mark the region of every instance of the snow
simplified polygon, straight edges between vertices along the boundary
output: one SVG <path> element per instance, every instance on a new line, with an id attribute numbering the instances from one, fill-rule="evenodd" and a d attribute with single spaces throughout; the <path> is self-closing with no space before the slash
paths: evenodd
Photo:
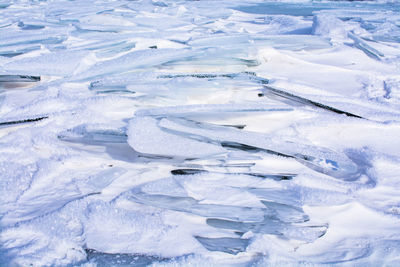
<path id="1" fill-rule="evenodd" d="M 369 1 L 261 1 L 257 0 L 237 1 L 66 1 L 1 1 L 0 9 L 0 266 L 11 266 L 277 266 L 286 265 L 327 266 L 395 266 L 400 264 L 400 167 L 400 3 L 391 0 Z"/>

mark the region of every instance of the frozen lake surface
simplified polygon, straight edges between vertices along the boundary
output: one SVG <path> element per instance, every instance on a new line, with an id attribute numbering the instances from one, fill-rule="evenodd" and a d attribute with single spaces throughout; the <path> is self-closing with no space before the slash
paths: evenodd
<path id="1" fill-rule="evenodd" d="M 0 266 L 283 266 L 398 266 L 400 261 L 400 3 L 396 1 L 168 1 L 6 1 L 0 0 Z"/>

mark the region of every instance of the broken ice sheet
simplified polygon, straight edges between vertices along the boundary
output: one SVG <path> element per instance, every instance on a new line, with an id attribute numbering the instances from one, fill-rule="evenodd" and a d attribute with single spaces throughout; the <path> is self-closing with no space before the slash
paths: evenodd
<path id="1" fill-rule="evenodd" d="M 319 225 L 295 224 L 291 224 L 272 218 L 267 217 L 261 222 L 242 222 L 232 221 L 221 219 L 207 219 L 207 224 L 211 226 L 216 228 L 227 229 L 237 232 L 245 233 L 250 231 L 253 233 L 257 233 L 275 235 L 284 238 L 299 240 L 299 241 L 312 242 L 324 235 L 328 227 L 324 225 Z"/>
<path id="2" fill-rule="evenodd" d="M 295 188 L 289 188 L 285 190 L 279 189 L 268 188 L 246 187 L 248 188 L 243 188 L 246 190 L 260 198 L 266 200 L 270 202 L 274 202 L 289 205 L 295 207 L 301 207 L 302 202 L 301 201 L 301 195 L 299 191 Z"/>
<path id="3" fill-rule="evenodd" d="M 366 41 L 365 41 L 361 39 L 353 33 L 349 32 L 351 33 L 348 33 L 348 37 L 352 39 L 354 42 L 354 46 L 358 48 L 364 52 L 367 55 L 373 58 L 373 59 L 380 60 L 384 57 L 384 54 L 367 44 Z"/>
<path id="4" fill-rule="evenodd" d="M 80 80 L 85 80 L 91 78 L 98 77 L 102 75 L 107 75 L 130 71 L 141 68 L 149 68 L 161 65 L 161 64 L 191 56 L 193 52 L 186 50 L 182 51 L 177 49 L 149 49 L 147 50 L 140 50 L 134 51 L 116 58 L 97 63 L 90 67 L 88 69 L 77 75 L 75 79 Z"/>
<path id="5" fill-rule="evenodd" d="M 355 179 L 359 176 L 358 169 L 355 163 L 350 160 L 346 155 L 334 152 L 324 148 L 314 147 L 310 145 L 297 144 L 290 141 L 279 140 L 273 136 L 257 133 L 239 130 L 229 127 L 220 126 L 181 119 L 161 119 L 159 124 L 162 129 L 172 135 L 178 134 L 184 137 L 182 139 L 194 140 L 194 139 L 209 143 L 214 141 L 218 142 L 231 141 L 281 153 L 290 157 L 295 158 L 309 167 L 315 170 L 338 178 Z M 128 139 L 131 145 L 135 147 L 135 140 Z M 129 131 L 133 134 L 134 128 L 131 127 Z"/>
<path id="6" fill-rule="evenodd" d="M 390 43 L 398 43 L 400 35 L 399 27 L 397 27 L 399 17 L 398 15 L 399 9 L 398 5 L 384 5 L 383 3 L 375 2 L 370 2 L 370 4 L 365 7 L 357 6 L 357 8 L 347 9 L 339 9 L 318 11 L 318 14 L 325 14 L 332 15 L 349 24 L 354 24 L 352 28 L 357 30 L 357 32 L 362 33 L 362 38 L 370 41 Z M 358 27 L 359 27 L 365 31 L 360 31 Z"/>
<path id="7" fill-rule="evenodd" d="M 356 179 L 359 175 L 357 166 L 345 155 L 334 152 L 324 148 L 319 148 L 287 141 L 277 140 L 274 136 L 234 129 L 230 127 L 220 126 L 175 118 L 163 119 L 158 120 L 148 117 L 137 116 L 131 121 L 128 136 L 128 143 L 136 150 L 140 153 L 174 156 L 189 158 L 194 158 L 206 155 L 215 155 L 228 152 L 219 145 L 224 142 L 233 142 L 250 146 L 294 158 L 308 167 L 317 171 L 339 178 L 352 179 Z M 154 139 L 149 137 L 150 133 L 157 134 L 160 138 Z M 196 148 L 196 152 L 190 152 L 184 149 L 188 147 Z M 205 107 L 199 106 L 189 107 L 200 109 Z M 171 140 L 167 143 L 161 140 Z M 217 106 L 211 106 L 211 108 L 217 108 Z M 159 144 L 154 146 L 155 142 Z"/>
<path id="8" fill-rule="evenodd" d="M 79 151 L 83 151 L 98 154 L 96 155 L 102 154 L 110 157 L 111 159 L 123 161 L 131 163 L 137 161 L 139 156 L 144 157 L 146 155 L 142 155 L 135 151 L 128 145 L 126 131 L 124 128 L 118 128 L 112 129 L 107 125 L 99 125 L 83 124 L 85 125 L 80 125 L 68 130 L 60 132 L 57 137 L 60 140 L 67 142 L 68 146 Z"/>
<path id="9" fill-rule="evenodd" d="M 212 204 L 203 204 L 191 197 L 179 197 L 157 194 L 147 194 L 140 191 L 140 189 L 135 189 L 127 193 L 127 198 L 132 201 L 142 204 L 170 210 L 183 212 L 205 217 L 222 218 L 241 221 L 260 221 L 267 214 L 273 215 L 274 213 L 264 208 L 247 207 Z"/>
<path id="10" fill-rule="evenodd" d="M 124 194 L 128 199 L 135 202 L 160 208 L 189 213 L 208 218 L 219 218 L 237 221 L 258 222 L 263 221 L 263 217 L 272 220 L 277 220 L 288 223 L 295 223 L 304 222 L 309 220 L 308 216 L 303 212 L 301 208 L 287 204 L 283 204 L 275 201 L 273 194 L 280 190 L 272 190 L 269 197 L 270 201 L 259 199 L 253 203 L 260 207 L 245 206 L 238 202 L 240 196 L 245 196 L 246 191 L 225 185 L 225 188 L 219 188 L 221 182 L 216 179 L 213 183 L 207 180 L 208 173 L 203 173 L 190 178 L 180 177 L 178 182 L 177 178 L 167 178 L 148 183 L 131 190 Z M 285 199 L 286 192 L 280 191 L 282 194 L 281 198 Z M 225 196 L 225 200 L 221 200 L 216 196 Z M 199 200 L 189 196 L 189 193 L 196 196 Z M 248 199 L 252 196 L 247 194 Z M 203 203 L 203 199 L 208 201 Z"/>
<path id="11" fill-rule="evenodd" d="M 260 2 L 206 1 L 97 1 L 90 4 L 86 1 L 30 1 L 6 3 L 0 14 L 0 65 L 2 75 L 24 75 L 23 71 L 30 71 L 30 75 L 43 77 L 43 82 L 8 82 L 12 85 L 35 84 L 33 90 L 2 90 L 0 98 L 4 100 L 0 112 L 5 123 L 17 122 L 16 127 L 2 126 L 0 176 L 5 188 L 1 210 L 10 222 L 1 237 L 0 262 L 8 266 L 110 265 L 145 259 L 145 264 L 188 265 L 195 263 L 203 266 L 215 260 L 215 266 L 235 264 L 250 265 L 253 254 L 262 259 L 259 265 L 269 265 L 283 261 L 288 265 L 333 263 L 354 260 L 346 265 L 398 265 L 398 242 L 386 239 L 398 239 L 396 224 L 398 215 L 396 175 L 398 159 L 393 133 L 387 135 L 375 130 L 383 127 L 398 130 L 398 98 L 396 89 L 399 43 L 399 6 L 391 1 Z M 329 106 L 384 123 L 326 113 L 323 109 L 303 107 L 293 101 L 287 104 L 256 96 L 267 81 L 260 77 L 268 77 L 272 86 L 280 86 L 322 104 L 329 100 Z M 315 35 L 312 17 L 330 13 L 337 23 L 328 25 L 332 31 L 344 31 L 344 42 L 330 39 L 335 35 Z M 127 145 L 127 137 L 136 136 L 125 129 L 133 117 L 148 120 L 139 125 L 135 146 L 152 154 L 142 154 Z M 111 181 L 95 174 L 114 166 L 126 170 L 123 176 Z M 347 206 L 361 201 L 378 212 L 366 217 Z M 348 142 L 348 122 L 353 125 L 354 136 L 371 123 L 367 137 Z M 357 181 L 347 180 L 353 173 L 352 164 L 345 165 L 349 157 L 356 164 L 362 174 Z M 382 60 L 371 60 L 361 49 L 376 53 Z M 373 218 L 384 219 L 394 223 L 390 229 Z M 371 176 L 377 183 L 364 186 L 365 176 Z M 377 99 L 369 90 L 374 85 L 381 93 Z M 39 116 L 50 116 L 42 121 L 23 123 Z M 158 262 L 152 255 L 164 260 L 177 256 L 176 261 Z M 49 169 L 40 164 L 44 157 L 51 163 Z M 389 149 L 378 149 L 383 139 Z M 256 221 L 242 221 L 245 217 L 260 218 Z M 371 107 L 364 113 L 359 103 Z M 354 33 L 356 41 L 347 37 L 348 32 Z M 376 157 L 383 163 L 377 170 Z M 247 10 L 237 10 L 241 7 L 253 6 Z M 358 148 L 350 154 L 349 146 Z M 175 146 L 181 142 L 188 147 Z M 132 196 L 135 188 L 140 194 Z"/>
<path id="12" fill-rule="evenodd" d="M 160 72 L 139 71 L 141 72 L 129 72 L 122 74 L 112 75 L 94 79 L 91 83 L 89 89 L 100 94 L 134 94 L 139 97 L 141 95 L 147 98 L 153 97 L 162 97 L 162 99 L 175 99 L 177 103 L 187 100 L 189 96 L 193 101 L 204 102 L 202 99 L 210 94 L 219 95 L 226 100 L 226 96 L 222 95 L 219 91 L 223 88 L 227 94 L 240 94 L 245 95 L 245 92 L 249 92 L 247 97 L 256 96 L 250 93 L 260 88 L 260 83 L 267 83 L 267 80 L 256 76 L 252 73 L 199 73 L 195 74 L 183 73 L 175 73 L 167 74 Z M 157 90 L 153 89 L 157 86 Z"/>

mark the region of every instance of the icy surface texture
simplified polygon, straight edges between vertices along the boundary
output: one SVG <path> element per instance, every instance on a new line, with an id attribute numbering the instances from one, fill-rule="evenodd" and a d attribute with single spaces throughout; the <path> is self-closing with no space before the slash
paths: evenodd
<path id="1" fill-rule="evenodd" d="M 367 1 L 173 1 L 168 0 L 110 1 L 0 1 L 0 266 L 312 266 L 400 266 L 400 26 L 400 3 L 391 0 Z"/>

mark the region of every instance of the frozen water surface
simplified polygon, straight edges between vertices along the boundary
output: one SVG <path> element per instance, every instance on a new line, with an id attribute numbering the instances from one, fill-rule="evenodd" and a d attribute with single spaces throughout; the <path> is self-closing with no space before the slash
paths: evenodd
<path id="1" fill-rule="evenodd" d="M 400 265 L 400 4 L 396 1 L 168 1 L 0 1 L 0 266 L 218 266 L 395 266 Z"/>

